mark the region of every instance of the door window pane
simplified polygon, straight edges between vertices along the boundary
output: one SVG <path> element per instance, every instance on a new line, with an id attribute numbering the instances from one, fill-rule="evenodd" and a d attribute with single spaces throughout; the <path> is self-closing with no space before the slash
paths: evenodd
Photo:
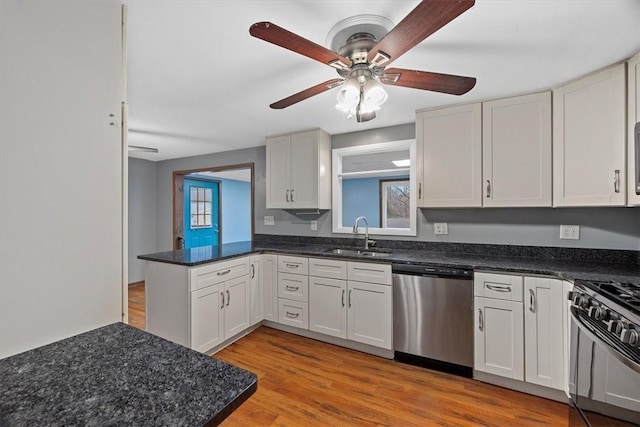
<path id="1" fill-rule="evenodd" d="M 190 229 L 205 228 L 211 228 L 212 202 L 212 189 L 203 187 L 191 187 L 190 192 Z"/>

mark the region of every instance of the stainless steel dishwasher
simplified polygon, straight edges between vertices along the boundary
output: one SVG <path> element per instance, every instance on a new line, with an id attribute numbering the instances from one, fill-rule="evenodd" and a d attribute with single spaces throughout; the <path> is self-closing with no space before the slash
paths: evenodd
<path id="1" fill-rule="evenodd" d="M 393 336 L 395 359 L 401 362 L 409 363 L 468 377 L 472 376 L 474 346 L 473 331 L 473 271 L 456 268 L 433 267 L 405 264 L 392 264 L 393 290 L 393 313 L 394 321 Z"/>

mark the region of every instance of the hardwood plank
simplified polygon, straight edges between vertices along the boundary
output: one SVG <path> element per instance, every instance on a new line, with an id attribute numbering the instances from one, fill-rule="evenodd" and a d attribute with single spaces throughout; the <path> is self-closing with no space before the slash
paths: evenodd
<path id="1" fill-rule="evenodd" d="M 290 334 L 265 327 L 261 327 L 247 336 L 217 353 L 215 357 L 254 372 L 258 377 L 258 391 L 223 422 L 222 426 L 323 426 L 428 426 L 477 427 L 524 426 L 567 427 L 569 414 L 567 405 L 472 380 L 408 365 Z M 144 284 L 129 287 L 129 317 L 131 325 L 144 328 Z"/>

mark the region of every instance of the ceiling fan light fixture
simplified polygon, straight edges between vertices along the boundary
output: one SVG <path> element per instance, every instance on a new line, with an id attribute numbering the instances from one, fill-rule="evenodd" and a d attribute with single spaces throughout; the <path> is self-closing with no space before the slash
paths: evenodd
<path id="1" fill-rule="evenodd" d="M 341 111 L 352 114 L 354 113 L 357 106 L 360 101 L 360 84 L 356 78 L 348 78 L 341 86 L 336 96 L 337 100 L 336 108 Z"/>
<path id="2" fill-rule="evenodd" d="M 363 99 L 360 108 L 362 112 L 371 112 L 379 110 L 386 101 L 388 97 L 387 93 L 380 83 L 376 79 L 372 78 L 365 83 L 363 94 Z"/>

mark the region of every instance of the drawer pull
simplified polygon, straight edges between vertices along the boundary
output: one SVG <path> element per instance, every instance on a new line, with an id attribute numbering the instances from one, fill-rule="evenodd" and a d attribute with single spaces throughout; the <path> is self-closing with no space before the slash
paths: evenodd
<path id="1" fill-rule="evenodd" d="M 217 275 L 220 276 L 225 275 L 231 272 L 231 269 L 228 269 L 224 271 L 217 272 Z"/>
<path id="2" fill-rule="evenodd" d="M 288 291 L 295 292 L 293 291 L 298 291 L 299 289 L 299 287 L 295 287 L 287 285 L 286 284 L 285 289 Z"/>
<path id="3" fill-rule="evenodd" d="M 286 317 L 294 319 L 299 317 L 300 313 L 293 313 L 286 311 Z"/>
<path id="4" fill-rule="evenodd" d="M 510 286 L 506 286 L 494 285 L 486 284 L 485 287 L 493 291 L 500 292 L 511 292 L 511 288 Z"/>
<path id="5" fill-rule="evenodd" d="M 284 265 L 288 268 L 299 268 L 300 266 L 300 264 L 293 264 L 287 263 Z"/>

